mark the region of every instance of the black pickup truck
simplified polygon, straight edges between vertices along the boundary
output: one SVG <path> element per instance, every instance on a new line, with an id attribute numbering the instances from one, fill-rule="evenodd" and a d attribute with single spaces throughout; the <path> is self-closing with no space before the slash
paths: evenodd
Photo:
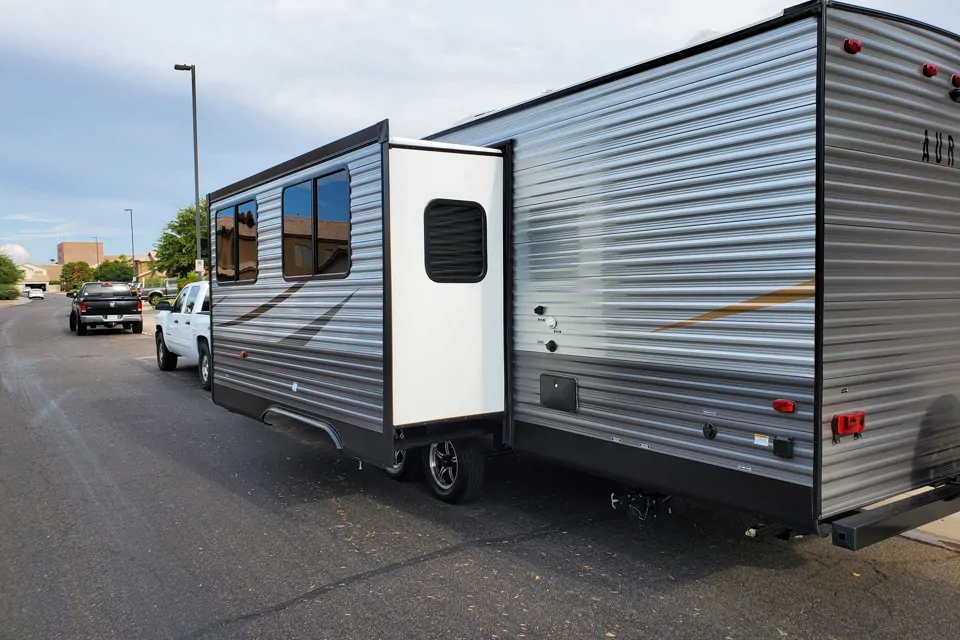
<path id="1" fill-rule="evenodd" d="M 138 334 L 143 332 L 142 305 L 138 292 L 126 283 L 93 282 L 83 284 L 78 292 L 67 294 L 73 299 L 70 317 L 70 330 L 75 331 L 78 336 L 86 335 L 88 329 L 99 326 L 112 327 L 121 326 Z"/>

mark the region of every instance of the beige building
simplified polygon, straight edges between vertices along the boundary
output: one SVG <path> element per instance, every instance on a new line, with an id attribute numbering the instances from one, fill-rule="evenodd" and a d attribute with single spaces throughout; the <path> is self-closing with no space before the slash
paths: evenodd
<path id="1" fill-rule="evenodd" d="M 21 274 L 21 287 L 25 290 L 31 288 L 39 288 L 45 291 L 59 291 L 60 287 L 59 282 L 62 269 L 62 265 L 52 265 L 40 266 L 28 263 L 25 263 L 17 266 Z"/>
<path id="2" fill-rule="evenodd" d="M 97 266 L 99 262 L 107 258 L 103 251 L 103 242 L 71 242 L 62 242 L 57 245 L 57 264 L 62 265 L 72 262 L 84 262 L 93 267 Z"/>

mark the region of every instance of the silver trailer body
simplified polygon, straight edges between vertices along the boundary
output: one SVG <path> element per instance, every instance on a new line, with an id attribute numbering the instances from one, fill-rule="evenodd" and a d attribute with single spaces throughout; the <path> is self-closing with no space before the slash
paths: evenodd
<path id="1" fill-rule="evenodd" d="M 959 37 L 894 16 L 829 2 L 808 2 L 766 23 L 479 118 L 430 137 L 431 141 L 500 149 L 504 157 L 503 408 L 494 414 L 451 416 L 410 429 L 394 420 L 394 318 L 398 282 L 391 279 L 391 201 L 390 142 L 385 123 L 212 194 L 211 211 L 255 197 L 260 213 L 258 282 L 214 287 L 215 401 L 257 418 L 290 411 L 331 431 L 350 453 L 379 465 L 389 465 L 403 431 L 426 443 L 486 429 L 502 444 L 654 490 L 718 501 L 809 532 L 835 521 L 841 544 L 855 548 L 874 541 L 859 509 L 912 489 L 943 484 L 960 476 L 960 237 L 960 199 L 953 148 L 960 135 L 960 70 Z M 346 280 L 306 282 L 293 292 L 279 269 L 279 189 L 297 175 L 319 175 L 329 167 L 349 167 L 353 264 Z M 942 488 L 932 498 L 887 512 L 885 534 L 947 512 Z M 836 425 L 862 414 L 863 433 L 838 434 Z M 311 389 L 308 397 L 292 388 L 298 381 Z"/>

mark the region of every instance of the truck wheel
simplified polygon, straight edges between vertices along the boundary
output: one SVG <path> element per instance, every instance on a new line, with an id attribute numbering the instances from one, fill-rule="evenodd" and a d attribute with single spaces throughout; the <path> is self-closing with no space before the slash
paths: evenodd
<path id="1" fill-rule="evenodd" d="M 154 293 L 149 296 L 148 300 L 151 305 L 156 306 L 163 298 L 163 296 L 157 293 Z"/>
<path id="2" fill-rule="evenodd" d="M 178 356 L 167 349 L 164 341 L 162 332 L 156 332 L 156 344 L 157 360 L 158 366 L 161 371 L 170 371 L 175 369 L 177 364 Z"/>
<path id="3" fill-rule="evenodd" d="M 77 326 L 76 317 L 72 314 L 70 315 L 69 324 L 69 328 L 71 332 L 75 332 L 77 330 Z"/>
<path id="4" fill-rule="evenodd" d="M 466 503 L 478 497 L 481 489 L 484 475 L 485 453 L 478 439 L 473 438 L 465 440 L 446 441 L 430 445 L 423 450 L 423 466 L 426 482 L 437 497 L 448 503 Z"/>
<path id="5" fill-rule="evenodd" d="M 394 465 L 386 467 L 384 470 L 388 476 L 395 480 L 402 481 L 410 481 L 418 479 L 422 474 L 423 467 L 421 463 L 422 455 L 419 448 L 406 449 L 396 450 L 394 454 Z M 403 440 L 405 436 L 403 430 L 395 429 L 394 434 L 396 440 Z"/>
<path id="6" fill-rule="evenodd" d="M 87 325 L 83 323 L 78 320 L 77 323 L 77 336 L 83 336 L 87 335 Z"/>
<path id="7" fill-rule="evenodd" d="M 205 340 L 199 343 L 199 372 L 202 389 L 209 391 L 212 384 L 212 374 L 211 359 L 208 346 Z"/>
<path id="8" fill-rule="evenodd" d="M 143 332 L 143 322 L 141 321 L 139 322 L 132 323 L 132 332 L 135 334 L 142 334 Z"/>

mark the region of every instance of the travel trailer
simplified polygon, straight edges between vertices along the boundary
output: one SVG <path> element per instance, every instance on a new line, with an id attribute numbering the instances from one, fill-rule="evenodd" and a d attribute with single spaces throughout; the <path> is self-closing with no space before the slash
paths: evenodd
<path id="1" fill-rule="evenodd" d="M 960 36 L 904 18 L 840 3 L 815 1 L 789 8 L 773 20 L 471 120 L 421 141 L 393 137 L 385 121 L 211 193 L 214 402 L 267 423 L 290 421 L 322 430 L 344 452 L 403 478 L 421 471 L 437 496 L 454 503 L 476 497 L 483 477 L 484 442 L 569 464 L 640 488 L 646 500 L 665 493 L 722 503 L 800 532 L 831 533 L 835 543 L 853 550 L 960 510 L 960 178 Z M 919 487 L 930 491 L 874 509 L 865 508 Z"/>

